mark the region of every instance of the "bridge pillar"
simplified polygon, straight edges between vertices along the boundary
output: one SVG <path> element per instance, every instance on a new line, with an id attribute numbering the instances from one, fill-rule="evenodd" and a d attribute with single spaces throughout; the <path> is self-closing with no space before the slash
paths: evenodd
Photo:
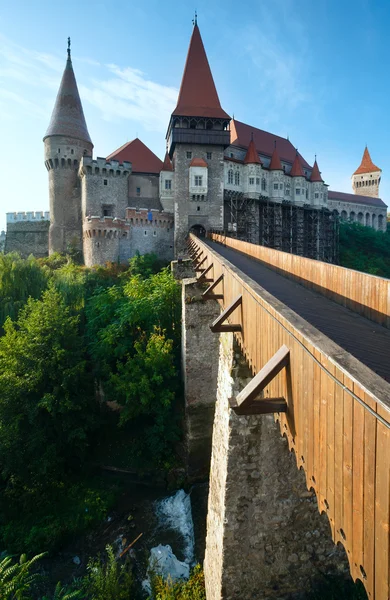
<path id="1" fill-rule="evenodd" d="M 215 412 L 208 506 L 206 552 L 204 566 L 207 600 L 240 600 L 252 598 L 282 600 L 303 598 L 314 582 L 324 575 L 348 576 L 349 566 L 344 550 L 333 544 L 327 517 L 318 513 L 315 495 L 306 488 L 304 473 L 297 469 L 294 455 L 289 452 L 287 442 L 281 435 L 272 415 L 237 416 L 229 407 L 229 398 L 235 396 L 247 384 L 250 373 L 238 349 L 233 347 L 233 333 L 221 333 L 217 399 Z"/>
<path id="2" fill-rule="evenodd" d="M 184 379 L 185 409 L 188 459 L 187 457 L 188 477 L 191 481 L 207 480 L 209 474 L 211 451 L 211 442 L 217 389 L 219 346 L 219 337 L 210 331 L 210 324 L 220 315 L 220 307 L 215 300 L 202 300 L 201 295 L 204 290 L 194 277 L 193 279 L 183 279 L 182 290 L 182 366 Z"/>

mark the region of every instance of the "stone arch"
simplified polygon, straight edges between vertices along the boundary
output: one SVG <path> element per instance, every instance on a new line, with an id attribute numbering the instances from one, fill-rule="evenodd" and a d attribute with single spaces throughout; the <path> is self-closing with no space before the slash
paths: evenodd
<path id="1" fill-rule="evenodd" d="M 354 211 L 351 211 L 350 214 L 349 218 L 351 222 L 355 222 L 356 220 L 356 215 Z"/>
<path id="2" fill-rule="evenodd" d="M 362 212 L 359 212 L 357 216 L 357 220 L 359 224 L 363 224 L 364 218 L 364 216 Z"/>
<path id="3" fill-rule="evenodd" d="M 347 221 L 348 217 L 347 212 L 344 210 L 342 210 L 341 213 L 341 220 L 343 221 Z"/>
<path id="4" fill-rule="evenodd" d="M 370 213 L 367 212 L 365 216 L 365 225 L 368 226 L 370 225 Z"/>
<path id="5" fill-rule="evenodd" d="M 205 227 L 204 226 L 199 224 L 196 224 L 190 227 L 190 233 L 193 233 L 199 237 L 205 237 L 206 233 Z"/>
<path id="6" fill-rule="evenodd" d="M 377 216 L 376 214 L 372 214 L 372 227 L 376 229 L 377 223 Z"/>
<path id="7" fill-rule="evenodd" d="M 383 215 L 378 215 L 378 229 L 383 230 L 383 223 L 384 219 Z"/>

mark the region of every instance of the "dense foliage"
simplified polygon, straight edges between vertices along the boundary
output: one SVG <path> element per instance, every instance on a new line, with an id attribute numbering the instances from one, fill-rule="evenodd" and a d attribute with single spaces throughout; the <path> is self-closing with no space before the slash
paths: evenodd
<path id="1" fill-rule="evenodd" d="M 0 256 L 0 430 L 0 546 L 14 552 L 52 550 L 69 537 L 102 520 L 115 496 L 115 483 L 108 489 L 94 475 L 95 464 L 108 463 L 119 452 L 126 467 L 134 467 L 148 471 L 169 469 L 175 462 L 174 445 L 179 436 L 178 394 L 180 299 L 179 288 L 169 271 L 162 268 L 154 255 L 133 257 L 127 269 L 117 265 L 87 269 L 74 263 L 71 258 L 54 255 L 45 260 L 23 259 L 14 254 Z M 122 439 L 126 440 L 125 448 L 117 448 Z"/>
<path id="2" fill-rule="evenodd" d="M 357 223 L 348 223 L 342 222 L 340 225 L 340 264 L 345 267 L 366 272 L 370 274 L 390 278 L 390 231 L 389 224 L 386 232 L 377 231 L 369 227 L 363 226 Z"/>

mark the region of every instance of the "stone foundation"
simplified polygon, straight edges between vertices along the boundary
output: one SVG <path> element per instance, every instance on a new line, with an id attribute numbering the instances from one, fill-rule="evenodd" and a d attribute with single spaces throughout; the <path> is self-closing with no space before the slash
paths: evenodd
<path id="1" fill-rule="evenodd" d="M 173 277 L 177 280 L 181 280 L 189 278 L 195 278 L 196 272 L 195 274 L 194 264 L 191 259 L 181 259 L 179 260 L 175 260 L 171 262 L 171 270 Z"/>
<path id="2" fill-rule="evenodd" d="M 190 481 L 198 481 L 207 479 L 209 474 L 214 413 L 217 389 L 219 344 L 219 336 L 212 333 L 209 326 L 217 317 L 220 313 L 219 304 L 214 300 L 205 301 L 200 297 L 204 289 L 197 283 L 196 279 L 184 279 L 182 290 L 182 353 L 185 396 L 185 406 L 188 456 L 188 476 Z"/>
<path id="3" fill-rule="evenodd" d="M 286 439 L 282 437 L 272 415 L 238 416 L 230 409 L 228 399 L 238 393 L 246 384 L 250 375 L 241 355 L 233 347 L 232 334 L 221 334 L 217 399 L 213 435 L 210 487 L 208 506 L 205 572 L 207 600 L 226 600 L 273 599 L 282 600 L 303 598 L 316 580 L 324 574 L 346 575 L 350 572 L 344 549 L 333 545 L 327 517 L 318 513 L 315 494 L 306 488 L 304 472 L 297 470 L 295 455 L 289 452 Z"/>

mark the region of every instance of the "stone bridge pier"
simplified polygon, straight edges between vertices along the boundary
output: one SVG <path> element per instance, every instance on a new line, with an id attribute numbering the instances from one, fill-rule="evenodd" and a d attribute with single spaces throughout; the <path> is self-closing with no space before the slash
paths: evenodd
<path id="1" fill-rule="evenodd" d="M 212 334 L 209 326 L 220 313 L 219 304 L 214 300 L 203 301 L 201 297 L 202 289 L 194 279 L 183 280 L 183 363 L 185 386 L 189 478 L 194 480 L 207 476 L 211 452 L 210 485 L 208 505 L 206 551 L 204 565 L 207 600 L 294 599 L 305 598 L 308 591 L 325 576 L 340 579 L 349 578 L 349 566 L 344 549 L 333 544 L 327 517 L 319 514 L 315 493 L 307 489 L 303 472 L 297 469 L 295 455 L 289 452 L 287 440 L 280 435 L 279 426 L 272 415 L 239 416 L 230 408 L 229 399 L 237 395 L 250 380 L 252 375 L 231 333 Z"/>

